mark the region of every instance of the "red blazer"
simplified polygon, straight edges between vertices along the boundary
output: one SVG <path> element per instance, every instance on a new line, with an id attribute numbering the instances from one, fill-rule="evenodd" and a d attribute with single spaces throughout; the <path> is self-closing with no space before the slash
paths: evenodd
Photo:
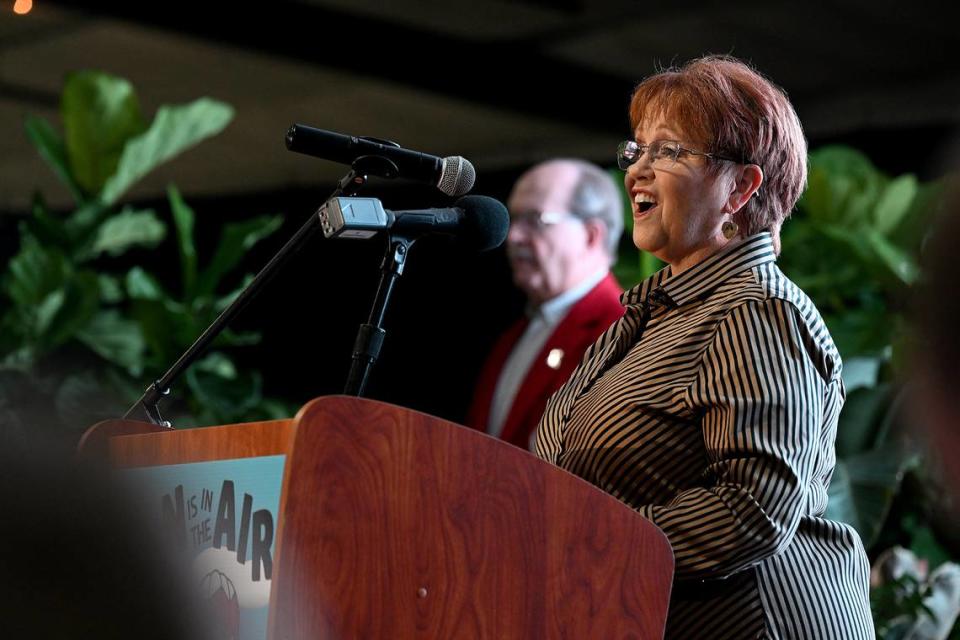
<path id="1" fill-rule="evenodd" d="M 508 412 L 500 438 L 524 449 L 529 448 L 529 439 L 538 424 L 550 396 L 568 379 L 586 351 L 606 329 L 623 315 L 624 309 L 620 301 L 622 290 L 613 275 L 609 274 L 574 305 L 556 327 L 531 365 Z M 512 325 L 497 341 L 481 372 L 467 419 L 467 426 L 486 432 L 493 395 L 501 371 L 513 348 L 527 327 L 528 321 L 525 317 Z M 547 357 L 553 349 L 560 349 L 563 355 L 556 369 L 547 365 Z"/>

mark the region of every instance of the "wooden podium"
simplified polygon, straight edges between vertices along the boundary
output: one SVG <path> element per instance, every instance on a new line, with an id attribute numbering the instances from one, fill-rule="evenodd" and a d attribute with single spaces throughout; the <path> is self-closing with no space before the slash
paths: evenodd
<path id="1" fill-rule="evenodd" d="M 294 419 L 174 431 L 139 422 L 113 420 L 90 427 L 79 444 L 82 456 L 105 456 L 114 467 L 147 467 L 284 455 L 269 605 L 268 638 L 278 639 L 611 638 L 662 639 L 672 581 L 673 561 L 668 541 L 655 526 L 598 488 L 520 449 L 461 426 L 385 403 L 334 395 L 309 401 Z"/>

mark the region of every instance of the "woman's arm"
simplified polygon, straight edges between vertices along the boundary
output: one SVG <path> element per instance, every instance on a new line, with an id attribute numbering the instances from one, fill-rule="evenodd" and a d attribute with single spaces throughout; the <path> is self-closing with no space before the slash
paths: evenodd
<path id="1" fill-rule="evenodd" d="M 692 410 L 701 413 L 704 442 L 710 462 L 704 473 L 705 487 L 682 492 L 664 506 L 644 505 L 639 511 L 663 530 L 674 548 L 677 578 L 685 579 L 722 577 L 750 566 L 782 550 L 790 543 L 801 517 L 812 503 L 811 481 L 821 447 L 832 447 L 834 442 L 822 443 L 824 419 L 834 420 L 843 399 L 837 358 L 829 342 L 817 344 L 796 307 L 782 299 L 751 301 L 735 308 L 720 324 L 714 339 L 705 352 L 696 380 L 686 394 Z"/>

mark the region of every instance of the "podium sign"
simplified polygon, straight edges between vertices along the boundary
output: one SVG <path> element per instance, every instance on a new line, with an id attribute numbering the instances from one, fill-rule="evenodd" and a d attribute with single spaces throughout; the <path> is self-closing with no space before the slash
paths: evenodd
<path id="1" fill-rule="evenodd" d="M 201 596 L 207 605 L 209 621 L 219 630 L 218 637 L 229 637 L 241 640 L 261 640 L 266 639 L 278 511 L 286 455 L 269 456 L 128 469 L 121 472 L 134 486 L 148 507 L 147 518 L 167 536 L 189 564 Z"/>

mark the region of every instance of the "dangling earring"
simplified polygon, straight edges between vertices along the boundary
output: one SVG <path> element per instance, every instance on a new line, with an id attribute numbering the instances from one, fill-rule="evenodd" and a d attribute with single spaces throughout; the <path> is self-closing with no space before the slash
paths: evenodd
<path id="1" fill-rule="evenodd" d="M 722 223 L 721 230 L 722 234 L 727 240 L 731 240 L 737 235 L 739 228 L 737 224 L 731 220 L 728 220 Z"/>

